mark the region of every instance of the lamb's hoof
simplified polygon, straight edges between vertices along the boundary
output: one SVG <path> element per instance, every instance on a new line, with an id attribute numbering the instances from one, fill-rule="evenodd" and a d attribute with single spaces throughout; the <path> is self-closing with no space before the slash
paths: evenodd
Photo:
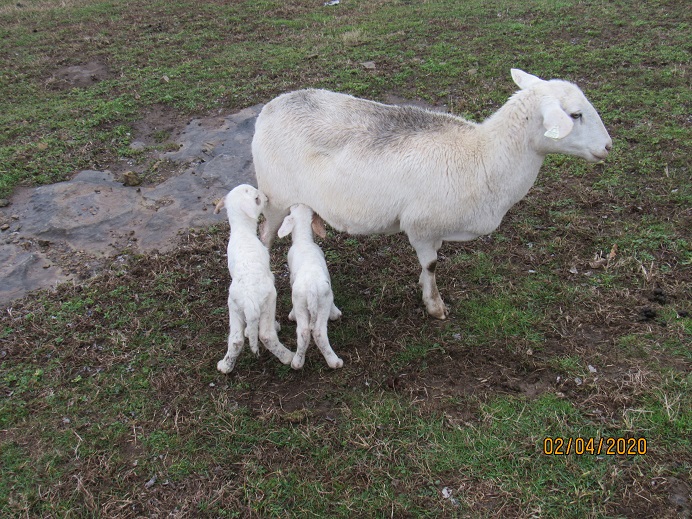
<path id="1" fill-rule="evenodd" d="M 428 307 L 427 309 L 429 314 L 433 317 L 440 320 L 445 320 L 449 313 L 447 307 L 443 304 L 440 305 L 436 305 L 432 308 Z"/>
<path id="2" fill-rule="evenodd" d="M 234 364 L 229 365 L 229 363 L 225 360 L 227 359 L 221 359 L 217 364 L 217 370 L 224 374 L 227 374 L 231 372 L 234 366 Z"/>
<path id="3" fill-rule="evenodd" d="M 295 370 L 299 370 L 303 368 L 304 364 L 304 358 L 299 358 L 298 356 L 294 356 L 291 362 L 291 367 Z"/>
<path id="4" fill-rule="evenodd" d="M 295 315 L 295 311 L 292 309 L 289 314 L 288 319 L 291 321 L 296 321 Z"/>
<path id="5" fill-rule="evenodd" d="M 286 352 L 281 354 L 278 358 L 283 363 L 281 364 L 287 365 L 291 364 L 295 357 L 294 353 L 287 349 L 286 348 Z"/>
<path id="6" fill-rule="evenodd" d="M 330 362 L 328 362 L 329 367 L 333 369 L 338 369 L 343 367 L 344 363 L 342 359 L 337 357 L 336 360 L 334 360 Z"/>
<path id="7" fill-rule="evenodd" d="M 334 321 L 339 319 L 342 317 L 342 313 L 338 308 L 334 307 L 331 312 L 329 318 L 329 320 Z"/>

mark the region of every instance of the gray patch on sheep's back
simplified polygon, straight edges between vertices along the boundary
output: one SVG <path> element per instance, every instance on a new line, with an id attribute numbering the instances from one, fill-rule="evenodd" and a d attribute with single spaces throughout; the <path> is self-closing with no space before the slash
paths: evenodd
<path id="1" fill-rule="evenodd" d="M 183 172 L 153 186 L 125 187 L 111 171 L 82 171 L 70 181 L 29 189 L 18 190 L 7 207 L 0 208 L 0 278 L 0 305 L 4 306 L 36 289 L 52 287 L 66 280 L 78 281 L 96 274 L 108 258 L 116 257 L 125 250 L 141 253 L 157 250 L 163 253 L 178 246 L 177 234 L 187 229 L 203 227 L 225 221 L 225 214 L 213 215 L 214 202 L 235 186 L 244 183 L 256 185 L 250 147 L 254 129 L 254 122 L 263 105 L 258 105 L 229 116 L 192 120 L 178 136 L 179 150 L 159 155 L 161 160 L 184 164 Z"/>

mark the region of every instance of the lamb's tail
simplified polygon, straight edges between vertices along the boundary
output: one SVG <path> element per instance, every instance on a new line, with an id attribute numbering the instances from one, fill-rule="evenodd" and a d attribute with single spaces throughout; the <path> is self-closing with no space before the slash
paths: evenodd
<path id="1" fill-rule="evenodd" d="M 259 355 L 259 334 L 260 312 L 260 308 L 256 301 L 252 300 L 246 300 L 244 307 L 244 312 L 246 324 L 245 331 L 245 335 L 248 339 L 251 351 L 256 355 Z"/>
<path id="2" fill-rule="evenodd" d="M 323 290 L 311 290 L 307 298 L 307 307 L 309 314 L 309 322 L 310 330 L 314 331 L 316 327 L 319 314 L 323 310 L 321 305 L 324 299 Z M 332 287 L 328 287 L 330 291 Z M 331 310 L 331 305 L 328 306 Z"/>
<path id="3" fill-rule="evenodd" d="M 311 291 L 307 298 L 307 306 L 309 317 L 309 327 L 311 332 L 314 331 L 320 306 L 319 302 L 320 303 L 318 295 L 315 291 Z"/>

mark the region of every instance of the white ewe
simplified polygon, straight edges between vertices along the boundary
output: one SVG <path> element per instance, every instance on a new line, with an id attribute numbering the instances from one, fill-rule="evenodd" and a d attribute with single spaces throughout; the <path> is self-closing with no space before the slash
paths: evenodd
<path id="1" fill-rule="evenodd" d="M 507 211 L 526 195 L 536 178 L 546 154 L 563 152 L 595 163 L 606 158 L 613 144 L 598 114 L 577 86 L 561 80 L 546 81 L 517 69 L 512 69 L 512 77 L 520 89 L 501 109 L 479 125 L 455 116 L 412 107 L 390 106 L 324 90 L 302 90 L 282 95 L 265 105 L 257 120 L 252 149 L 259 189 L 268 196 L 262 240 L 269 245 L 292 204 L 307 204 L 335 229 L 353 234 L 406 233 L 423 268 L 419 279 L 428 313 L 443 320 L 448 313 L 435 284 L 436 254 L 443 241 L 467 241 L 496 230 Z"/>
<path id="2" fill-rule="evenodd" d="M 229 269 L 232 280 L 229 290 L 228 302 L 230 325 L 227 354 L 218 363 L 216 368 L 223 373 L 228 373 L 232 370 L 244 344 L 244 335 L 248 338 L 252 353 L 259 355 L 258 340 L 284 364 L 290 364 L 294 355 L 278 341 L 275 321 L 277 293 L 274 284 L 274 277 L 270 269 L 270 260 L 268 250 L 257 237 L 257 220 L 266 204 L 266 196 L 250 185 L 242 184 L 233 189 L 216 205 L 215 214 L 225 206 L 231 230 L 227 251 Z"/>
<path id="3" fill-rule="evenodd" d="M 303 367 L 306 352 L 312 336 L 330 368 L 341 368 L 344 362 L 335 353 L 329 343 L 327 331 L 328 319 L 338 319 L 341 315 L 340 310 L 335 306 L 330 278 L 323 252 L 313 240 L 313 230 L 323 237 L 325 233 L 324 222 L 307 206 L 300 204 L 292 207 L 278 231 L 278 236 L 283 237 L 292 233 L 292 245 L 288 254 L 288 260 L 291 279 L 293 308 L 289 317 L 297 322 L 297 349 L 291 365 L 295 370 Z"/>

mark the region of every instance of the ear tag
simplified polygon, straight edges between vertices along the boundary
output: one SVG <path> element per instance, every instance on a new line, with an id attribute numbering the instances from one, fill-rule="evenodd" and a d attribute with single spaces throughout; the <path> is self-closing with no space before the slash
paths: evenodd
<path id="1" fill-rule="evenodd" d="M 559 128 L 557 127 L 553 127 L 553 128 L 545 132 L 544 135 L 545 136 L 552 139 L 559 139 L 560 135 Z"/>

